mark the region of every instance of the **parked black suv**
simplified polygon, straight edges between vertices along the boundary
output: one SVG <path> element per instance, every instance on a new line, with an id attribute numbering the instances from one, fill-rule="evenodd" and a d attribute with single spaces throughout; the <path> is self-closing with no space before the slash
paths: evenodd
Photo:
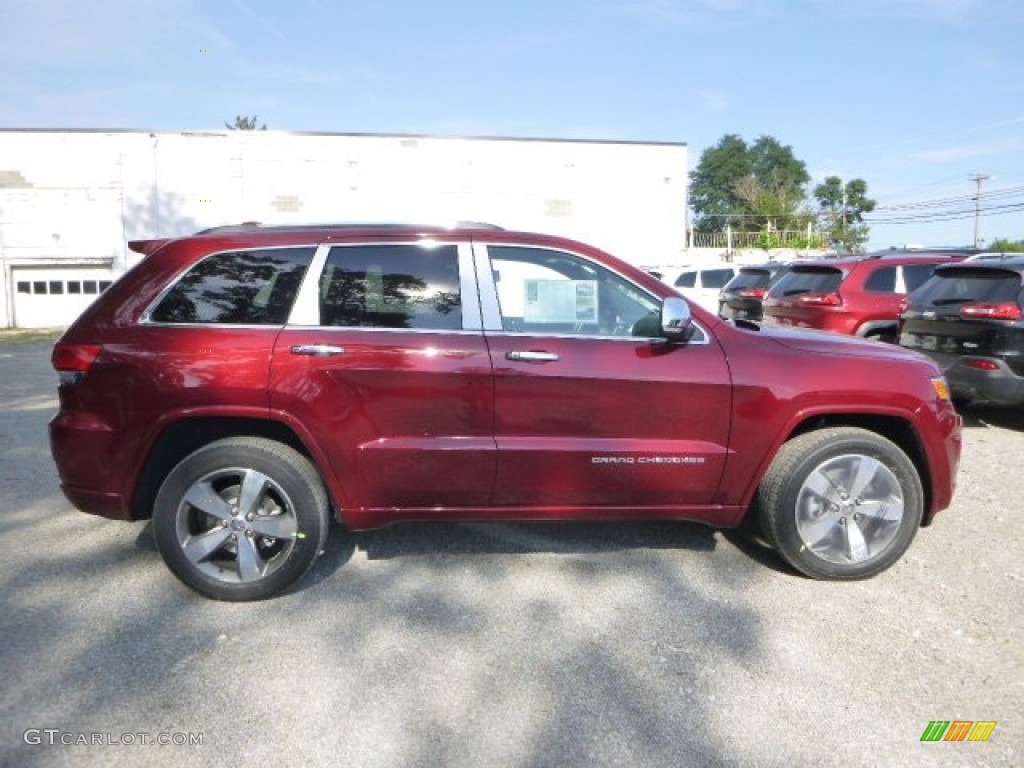
<path id="1" fill-rule="evenodd" d="M 900 344 L 926 353 L 943 366 L 954 397 L 970 400 L 980 400 L 1006 404 L 1024 404 L 1024 254 L 998 260 L 986 259 L 939 267 L 933 276 L 907 299 L 907 306 L 901 316 Z"/>
<path id="2" fill-rule="evenodd" d="M 737 275 L 724 286 L 719 296 L 718 316 L 727 320 L 745 320 L 757 322 L 762 319 L 762 302 L 770 287 L 776 283 L 789 269 L 788 264 L 781 262 L 742 266 Z"/>

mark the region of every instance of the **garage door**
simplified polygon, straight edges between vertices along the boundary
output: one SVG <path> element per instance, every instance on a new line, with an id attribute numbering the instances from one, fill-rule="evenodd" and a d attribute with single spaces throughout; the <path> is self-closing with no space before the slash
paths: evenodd
<path id="1" fill-rule="evenodd" d="M 101 293 L 112 284 L 114 278 L 109 269 L 34 269 L 13 267 L 11 272 L 14 285 L 14 326 L 24 328 L 63 327 L 68 325 Z"/>

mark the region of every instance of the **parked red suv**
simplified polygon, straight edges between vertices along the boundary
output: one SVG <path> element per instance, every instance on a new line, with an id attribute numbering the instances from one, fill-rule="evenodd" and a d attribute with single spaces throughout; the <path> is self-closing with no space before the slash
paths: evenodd
<path id="1" fill-rule="evenodd" d="M 236 228 L 174 240 L 132 243 L 146 258 L 111 287 L 66 332 L 52 351 L 59 378 L 60 410 L 50 424 L 51 445 L 65 495 L 83 511 L 126 521 L 152 517 L 157 547 L 176 577 L 205 596 L 232 601 L 269 597 L 293 585 L 324 547 L 330 515 L 355 531 L 406 521 L 456 520 L 685 519 L 728 528 L 755 514 L 769 540 L 794 568 L 814 578 L 853 579 L 872 576 L 896 562 L 921 526 L 951 503 L 962 427 L 936 363 L 910 350 L 793 331 L 737 328 L 687 304 L 668 285 L 604 253 L 575 241 L 480 226 L 445 228 L 351 226 Z"/>
<path id="2" fill-rule="evenodd" d="M 788 272 L 772 286 L 763 302 L 763 324 L 809 328 L 865 337 L 896 343 L 902 300 L 931 276 L 936 266 L 961 260 L 975 251 L 966 250 L 917 251 L 890 250 L 866 255 L 792 263 Z"/>

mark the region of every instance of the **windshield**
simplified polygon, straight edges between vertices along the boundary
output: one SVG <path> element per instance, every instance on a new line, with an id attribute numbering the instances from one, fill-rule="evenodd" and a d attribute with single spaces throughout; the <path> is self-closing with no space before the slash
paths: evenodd
<path id="1" fill-rule="evenodd" d="M 911 302 L 914 306 L 939 306 L 980 302 L 987 303 L 998 303 L 1016 300 L 1021 288 L 1021 278 L 1018 273 L 1006 270 L 988 269 L 949 269 L 938 272 L 917 291 L 912 295 Z"/>
<path id="2" fill-rule="evenodd" d="M 769 295 L 773 297 L 782 297 L 795 296 L 809 293 L 813 294 L 832 293 L 837 291 L 844 275 L 840 270 L 828 267 L 820 268 L 805 267 L 793 269 L 776 283 L 772 288 Z"/>

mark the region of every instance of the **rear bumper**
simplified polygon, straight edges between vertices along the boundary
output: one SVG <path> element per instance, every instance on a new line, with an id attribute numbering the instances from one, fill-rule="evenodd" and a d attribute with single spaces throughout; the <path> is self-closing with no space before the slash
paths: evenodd
<path id="1" fill-rule="evenodd" d="M 811 312 L 805 310 L 799 313 L 788 314 L 772 309 L 763 310 L 763 316 L 762 323 L 769 326 L 818 330 L 848 335 L 855 335 L 859 324 L 857 316 L 851 314 L 844 308 L 824 308 L 817 311 Z"/>
<path id="2" fill-rule="evenodd" d="M 71 413 L 62 410 L 50 421 L 49 430 L 51 454 L 55 462 L 63 493 L 70 503 L 83 512 L 113 519 L 132 520 L 129 505 L 121 490 L 124 485 L 123 469 L 124 459 L 118 452 L 121 443 L 108 425 L 91 414 Z"/>
<path id="3" fill-rule="evenodd" d="M 747 320 L 755 322 L 761 322 L 763 314 L 761 301 L 757 300 L 741 298 L 732 298 L 725 300 L 720 300 L 719 305 L 718 316 L 725 320 Z"/>
<path id="4" fill-rule="evenodd" d="M 956 397 L 1008 405 L 1024 403 L 1024 377 L 1016 375 L 1005 362 L 997 358 L 977 357 L 960 357 L 946 369 L 945 374 L 952 393 Z M 995 365 L 996 369 L 984 370 L 969 365 L 973 361 Z"/>
<path id="5" fill-rule="evenodd" d="M 80 511 L 106 518 L 128 521 L 132 520 L 128 506 L 121 495 L 106 493 L 90 489 L 76 487 L 62 484 L 61 489 L 65 496 L 72 505 Z"/>

